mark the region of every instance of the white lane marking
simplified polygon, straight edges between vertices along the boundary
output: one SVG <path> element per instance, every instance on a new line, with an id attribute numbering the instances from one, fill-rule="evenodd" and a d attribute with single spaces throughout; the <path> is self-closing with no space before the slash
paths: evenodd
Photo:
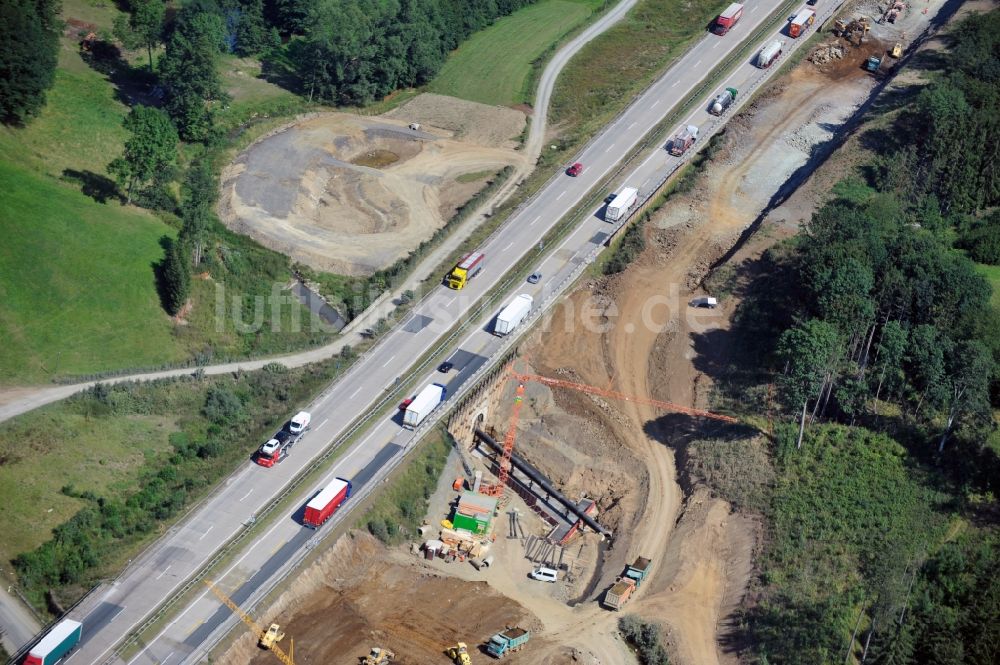
<path id="1" fill-rule="evenodd" d="M 362 388 L 362 386 L 358 386 L 349 396 L 349 399 L 353 399 L 356 395 Z"/>
<path id="2" fill-rule="evenodd" d="M 514 242 L 512 241 L 506 245 L 503 249 L 502 251 L 506 252 L 509 249 L 513 246 Z"/>
<path id="3" fill-rule="evenodd" d="M 164 576 L 169 570 L 172 566 L 172 564 L 170 564 L 154 579 L 158 580 Z"/>
<path id="4" fill-rule="evenodd" d="M 633 128 L 636 126 L 637 122 L 632 122 L 627 129 L 631 130 Z"/>
<path id="5" fill-rule="evenodd" d="M 701 63 L 702 61 L 700 58 L 693 66 L 693 68 L 697 68 Z"/>
<path id="6" fill-rule="evenodd" d="M 123 604 L 115 614 L 109 621 L 109 623 L 117 618 L 126 608 Z"/>
<path id="7" fill-rule="evenodd" d="M 161 661 L 160 665 L 167 665 L 168 662 L 175 652 L 172 651 Z"/>
<path id="8" fill-rule="evenodd" d="M 562 198 L 565 194 L 566 193 L 564 189 L 556 198 L 556 200 L 558 200 Z"/>
<path id="9" fill-rule="evenodd" d="M 317 428 L 318 429 L 322 428 L 329 420 L 329 418 L 325 419 L 324 419 Z"/>
<path id="10" fill-rule="evenodd" d="M 716 40 L 710 48 L 713 50 L 722 42 L 717 40 Z"/>
<path id="11" fill-rule="evenodd" d="M 679 82 L 680 81 L 674 81 L 671 85 L 670 87 L 672 88 L 676 86 Z"/>
<path id="12" fill-rule="evenodd" d="M 533 221 L 528 224 L 529 227 L 532 226 L 541 219 L 541 216 L 537 216 Z"/>
<path id="13" fill-rule="evenodd" d="M 458 296 L 452 296 L 445 304 L 446 307 L 450 307 L 457 297 Z"/>
<path id="14" fill-rule="evenodd" d="M 397 354 L 393 354 L 382 366 L 383 368 L 389 365 L 394 359 L 396 355 Z"/>
<path id="15" fill-rule="evenodd" d="M 654 108 L 660 103 L 660 99 L 655 99 L 652 103 L 650 108 Z"/>
<path id="16" fill-rule="evenodd" d="M 210 531 L 214 528 L 214 525 L 212 525 L 199 537 L 198 541 L 202 540 L 205 536 L 207 536 Z"/>
<path id="17" fill-rule="evenodd" d="M 615 144 L 613 142 L 611 145 L 606 148 L 605 153 L 609 152 L 613 149 Z"/>
<path id="18" fill-rule="evenodd" d="M 243 501 L 247 498 L 253 493 L 253 489 L 250 489 L 244 496 L 239 499 L 239 503 Z"/>

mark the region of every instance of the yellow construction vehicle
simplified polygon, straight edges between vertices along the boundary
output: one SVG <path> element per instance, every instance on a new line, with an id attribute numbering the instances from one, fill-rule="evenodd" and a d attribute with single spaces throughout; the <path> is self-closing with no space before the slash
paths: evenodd
<path id="1" fill-rule="evenodd" d="M 266 650 L 270 650 L 273 646 L 284 638 L 285 634 L 286 633 L 280 632 L 280 627 L 277 623 L 272 623 L 267 630 L 261 633 L 258 643 L 258 646 Z"/>
<path id="2" fill-rule="evenodd" d="M 891 57 L 898 59 L 901 55 L 902 51 L 902 44 L 898 42 L 893 46 L 890 52 Z"/>
<path id="3" fill-rule="evenodd" d="M 392 662 L 395 657 L 394 652 L 380 647 L 373 647 L 368 655 L 364 659 L 362 665 L 386 665 Z"/>
<path id="4" fill-rule="evenodd" d="M 270 628 L 266 631 L 249 615 L 245 612 L 227 595 L 210 580 L 206 579 L 204 583 L 212 592 L 244 622 L 254 635 L 258 636 L 258 644 L 263 646 L 264 636 L 273 629 L 276 633 L 279 628 L 277 624 L 272 624 Z M 294 665 L 294 641 L 292 641 L 287 654 L 275 643 L 285 636 L 282 634 L 276 638 L 268 649 L 284 665 Z"/>
<path id="5" fill-rule="evenodd" d="M 471 665 L 471 659 L 468 653 L 467 645 L 465 643 L 459 642 L 456 646 L 450 647 L 447 652 L 449 657 L 454 661 L 455 665 Z"/>

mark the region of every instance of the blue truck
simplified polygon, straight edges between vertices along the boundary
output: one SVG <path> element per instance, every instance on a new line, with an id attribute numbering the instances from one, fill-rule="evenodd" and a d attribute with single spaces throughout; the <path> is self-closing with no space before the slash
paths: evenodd
<path id="1" fill-rule="evenodd" d="M 511 652 L 519 650 L 527 643 L 530 638 L 530 632 L 524 629 L 517 627 L 513 627 L 495 635 L 491 638 L 487 645 L 487 652 L 491 655 L 497 658 L 502 658 Z"/>

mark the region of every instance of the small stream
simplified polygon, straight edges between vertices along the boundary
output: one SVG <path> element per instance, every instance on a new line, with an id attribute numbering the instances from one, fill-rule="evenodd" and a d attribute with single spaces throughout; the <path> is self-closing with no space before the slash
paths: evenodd
<path id="1" fill-rule="evenodd" d="M 339 333 L 349 322 L 342 316 L 338 310 L 328 304 L 319 294 L 312 290 L 301 281 L 297 279 L 290 290 L 306 308 L 321 319 L 330 332 Z"/>

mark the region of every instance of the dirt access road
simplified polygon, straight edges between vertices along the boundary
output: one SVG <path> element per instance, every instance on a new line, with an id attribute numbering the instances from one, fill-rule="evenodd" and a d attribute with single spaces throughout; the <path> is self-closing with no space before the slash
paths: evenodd
<path id="1" fill-rule="evenodd" d="M 794 234 L 849 163 L 836 174 L 824 173 L 825 186 L 812 186 L 811 175 L 832 148 L 831 137 L 868 98 L 876 82 L 858 68 L 867 53 L 884 45 L 870 43 L 867 48 L 819 66 L 806 60 L 762 94 L 732 122 L 715 155 L 688 193 L 674 196 L 644 229 L 648 247 L 624 274 L 588 281 L 554 310 L 544 326 L 522 345 L 531 369 L 625 392 L 710 410 L 716 370 L 733 354 L 724 334 L 738 299 L 721 292 L 718 310 L 696 310 L 688 307 L 689 298 L 704 293 L 701 285 L 711 266 L 732 249 L 746 228 L 766 216 L 757 234 L 732 258 L 735 263 L 754 257 L 779 239 Z M 500 537 L 495 545 L 501 564 L 484 575 L 467 566 L 431 567 L 433 574 L 447 575 L 472 594 L 485 582 L 500 596 L 517 603 L 504 611 L 521 615 L 538 630 L 531 648 L 512 663 L 627 663 L 635 661 L 615 633 L 616 615 L 600 609 L 594 601 L 626 561 L 640 554 L 654 558 L 653 576 L 644 584 L 628 610 L 664 624 L 673 663 L 700 665 L 737 662 L 738 648 L 727 621 L 740 602 L 753 571 L 753 553 L 761 532 L 752 517 L 738 514 L 702 486 L 679 486 L 676 454 L 687 438 L 712 436 L 725 426 L 668 415 L 652 408 L 528 384 L 517 449 L 572 497 L 584 491 L 600 499 L 600 519 L 620 534 L 606 556 L 591 594 L 571 608 L 555 589 L 525 580 L 526 562 Z M 303 606 L 332 607 L 331 597 L 363 607 L 385 597 L 374 588 L 357 586 L 349 600 L 333 588 L 312 589 Z M 438 606 L 393 593 L 393 603 L 424 614 L 446 639 L 453 635 L 455 615 Z M 409 555 L 389 552 L 390 565 L 427 571 Z M 336 633 L 324 644 L 338 648 L 360 643 L 358 638 Z M 470 643 L 495 628 L 475 623 L 465 633 Z M 420 652 L 429 664 L 446 661 L 429 648 Z M 492 424 L 504 428 L 505 413 Z"/>

